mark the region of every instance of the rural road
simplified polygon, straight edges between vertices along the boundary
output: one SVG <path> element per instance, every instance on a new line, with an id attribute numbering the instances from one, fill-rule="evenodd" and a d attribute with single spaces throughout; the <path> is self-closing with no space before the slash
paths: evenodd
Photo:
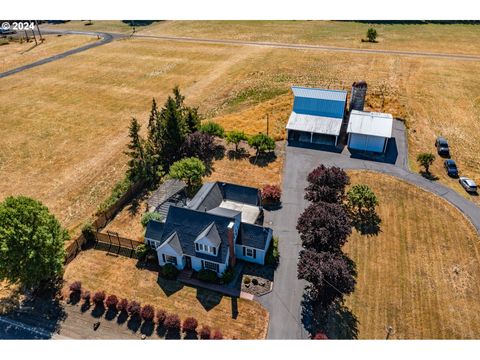
<path id="1" fill-rule="evenodd" d="M 442 53 L 415 51 L 390 50 L 382 49 L 364 49 L 323 45 L 317 45 L 286 43 L 218 39 L 189 37 L 135 34 L 133 35 L 110 32 L 77 31 L 67 30 L 53 30 L 50 28 L 45 28 L 41 30 L 45 34 L 59 34 L 88 35 L 101 37 L 100 41 L 82 46 L 14 69 L 0 73 L 0 78 L 2 78 L 54 61 L 109 43 L 114 40 L 128 37 L 158 39 L 159 40 L 180 42 L 203 43 L 231 45 L 265 47 L 298 50 L 313 50 L 331 52 L 341 52 L 365 54 L 373 54 L 390 55 L 407 56 L 469 61 L 480 61 L 480 55 L 474 55 L 447 53 Z"/>

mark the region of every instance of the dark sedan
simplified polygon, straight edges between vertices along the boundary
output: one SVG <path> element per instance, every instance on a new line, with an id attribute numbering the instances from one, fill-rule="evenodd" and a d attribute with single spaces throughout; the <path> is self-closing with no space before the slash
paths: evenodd
<path id="1" fill-rule="evenodd" d="M 449 146 L 447 141 L 446 139 L 442 137 L 438 137 L 435 142 L 435 145 L 437 149 L 437 151 L 439 155 L 448 157 L 450 154 Z"/>
<path id="2" fill-rule="evenodd" d="M 452 177 L 458 177 L 458 169 L 454 160 L 450 159 L 448 159 L 444 161 L 444 166 L 446 170 L 448 175 Z"/>

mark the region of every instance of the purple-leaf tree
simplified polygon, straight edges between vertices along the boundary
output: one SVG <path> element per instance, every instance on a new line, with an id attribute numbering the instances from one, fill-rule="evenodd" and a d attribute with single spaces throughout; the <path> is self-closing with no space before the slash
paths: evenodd
<path id="1" fill-rule="evenodd" d="M 321 201 L 331 203 L 336 203 L 341 201 L 344 196 L 345 188 L 349 183 L 349 178 L 343 169 L 336 167 L 325 167 L 324 165 L 320 165 L 307 175 L 308 186 L 304 189 L 306 190 L 305 199 L 312 202 L 317 202 Z"/>

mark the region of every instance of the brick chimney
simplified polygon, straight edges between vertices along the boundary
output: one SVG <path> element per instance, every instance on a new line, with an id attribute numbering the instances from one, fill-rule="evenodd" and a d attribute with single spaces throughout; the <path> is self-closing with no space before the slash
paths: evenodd
<path id="1" fill-rule="evenodd" d="M 234 224 L 236 224 L 232 221 L 228 226 L 228 234 L 229 252 L 230 254 L 229 265 L 234 268 L 236 260 L 235 253 L 234 234 Z"/>

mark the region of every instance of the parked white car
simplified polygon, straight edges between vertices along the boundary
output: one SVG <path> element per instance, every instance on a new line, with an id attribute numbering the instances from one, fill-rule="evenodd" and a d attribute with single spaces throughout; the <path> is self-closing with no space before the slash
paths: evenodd
<path id="1" fill-rule="evenodd" d="M 466 177 L 460 177 L 459 180 L 459 182 L 466 191 L 469 192 L 473 193 L 477 192 L 477 187 L 476 183 L 472 180 Z"/>

